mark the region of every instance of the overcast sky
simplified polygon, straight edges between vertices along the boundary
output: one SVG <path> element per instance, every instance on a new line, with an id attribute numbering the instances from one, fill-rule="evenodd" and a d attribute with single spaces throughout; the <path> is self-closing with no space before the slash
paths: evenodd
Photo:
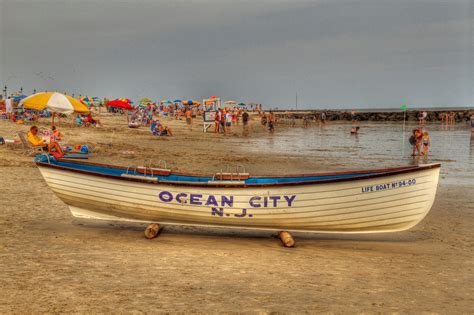
<path id="1" fill-rule="evenodd" d="M 219 0 L 211 1 L 144 1 L 0 0 L 0 83 L 12 90 L 23 87 L 28 94 L 34 90 L 55 90 L 93 96 L 165 99 L 184 98 L 200 99 L 213 95 L 240 101 L 253 101 L 274 107 L 294 107 L 297 92 L 299 108 L 397 107 L 404 103 L 414 106 L 474 106 L 474 0 L 428 0 L 292 1 L 268 0 L 236 1 Z"/>

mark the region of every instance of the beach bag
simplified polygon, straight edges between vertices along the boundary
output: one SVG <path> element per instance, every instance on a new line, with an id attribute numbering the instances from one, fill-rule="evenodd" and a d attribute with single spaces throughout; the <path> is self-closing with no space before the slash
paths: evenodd
<path id="1" fill-rule="evenodd" d="M 415 135 L 414 137 L 413 135 L 409 138 L 409 142 L 411 145 L 415 145 L 416 143 Z"/>
<path id="2" fill-rule="evenodd" d="M 80 152 L 85 154 L 89 153 L 89 149 L 87 145 L 82 145 L 80 149 Z"/>

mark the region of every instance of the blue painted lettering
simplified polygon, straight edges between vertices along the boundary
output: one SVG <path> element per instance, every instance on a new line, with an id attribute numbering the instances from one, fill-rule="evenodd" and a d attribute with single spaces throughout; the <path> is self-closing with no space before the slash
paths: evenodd
<path id="1" fill-rule="evenodd" d="M 187 195 L 186 193 L 180 193 L 176 195 L 176 201 L 179 203 L 186 203 L 186 199 Z M 180 198 L 184 198 L 184 200 L 183 200 Z"/>
<path id="2" fill-rule="evenodd" d="M 217 207 L 218 205 L 218 204 L 215 197 L 211 195 L 210 195 L 207 200 L 206 205 L 207 206 L 208 206 L 212 205 Z"/>
<path id="3" fill-rule="evenodd" d="M 283 196 L 286 201 L 287 201 L 288 207 L 291 207 L 294 200 L 295 200 L 296 196 L 297 195 L 294 195 L 290 196 Z"/>
<path id="4" fill-rule="evenodd" d="M 223 195 L 221 197 L 221 205 L 223 208 L 226 204 L 230 207 L 234 206 L 233 205 L 233 198 L 234 198 L 233 196 L 227 197 Z"/>
<path id="5" fill-rule="evenodd" d="M 251 207 L 258 208 L 262 206 L 258 203 L 254 203 L 257 201 L 260 201 L 261 199 L 261 197 L 257 196 L 252 196 L 254 197 L 250 198 L 249 203 Z"/>
<path id="6" fill-rule="evenodd" d="M 279 200 L 282 198 L 279 196 L 270 196 L 269 199 L 272 200 L 273 200 L 273 207 L 277 207 L 278 201 Z"/>
<path id="7" fill-rule="evenodd" d="M 202 198 L 202 195 L 200 194 L 191 194 L 190 197 L 190 204 L 197 205 L 202 205 L 202 201 L 201 203 L 200 198 Z"/>
<path id="8" fill-rule="evenodd" d="M 168 202 L 172 201 L 173 197 L 171 193 L 166 191 L 161 191 L 163 192 L 160 192 L 159 196 L 160 200 L 164 202 Z"/>
<path id="9" fill-rule="evenodd" d="M 222 208 L 217 208 L 213 207 L 212 210 L 212 215 L 215 216 L 217 215 L 222 217 L 224 214 L 224 209 Z"/>

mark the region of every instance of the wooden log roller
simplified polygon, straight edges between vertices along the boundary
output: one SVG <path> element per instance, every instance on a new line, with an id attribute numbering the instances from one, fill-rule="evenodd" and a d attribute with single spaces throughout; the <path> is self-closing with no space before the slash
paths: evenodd
<path id="1" fill-rule="evenodd" d="M 155 238 L 158 234 L 161 228 L 159 225 L 160 224 L 153 223 L 148 225 L 144 232 L 144 234 L 147 239 L 151 239 Z"/>
<path id="2" fill-rule="evenodd" d="M 295 243 L 295 242 L 292 236 L 289 232 L 285 231 L 281 231 L 278 235 L 284 247 L 294 247 Z"/>

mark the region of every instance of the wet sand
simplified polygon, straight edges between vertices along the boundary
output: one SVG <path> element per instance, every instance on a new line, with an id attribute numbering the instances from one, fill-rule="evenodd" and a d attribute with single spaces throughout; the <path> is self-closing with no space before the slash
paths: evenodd
<path id="1" fill-rule="evenodd" d="M 468 148 L 448 159 L 440 148 L 434 148 L 430 162 L 442 161 L 443 167 L 437 198 L 431 212 L 419 225 L 408 231 L 398 233 L 354 236 L 297 233 L 297 248 L 287 249 L 269 232 L 167 226 L 157 239 L 147 241 L 143 236 L 144 225 L 86 221 L 73 218 L 66 207 L 48 188 L 32 161 L 11 145 L 0 146 L 0 168 L 2 176 L 0 207 L 0 313 L 78 312 L 83 313 L 114 312 L 322 312 L 411 312 L 470 313 L 474 306 L 473 272 L 474 178 L 472 166 L 472 149 L 467 134 L 457 130 L 440 131 L 438 139 L 447 132 L 446 140 L 454 138 L 455 133 Z M 233 134 L 226 136 L 201 133 L 198 126 L 190 133 L 181 121 L 168 121 L 176 135 L 168 138 L 151 137 L 147 128 L 128 129 L 123 117 L 103 116 L 104 128 L 76 128 L 68 121 L 60 121 L 60 128 L 69 144 L 82 143 L 91 145 L 93 161 L 130 165 L 142 164 L 144 159 L 165 160 L 173 170 L 211 173 L 241 165 L 252 174 L 306 172 L 411 164 L 411 159 L 394 156 L 378 148 L 371 149 L 379 140 L 367 131 L 385 128 L 383 124 L 364 125 L 357 141 L 349 138 L 340 143 L 330 139 L 345 138 L 350 124 L 334 124 L 305 131 L 306 141 L 287 140 L 295 136 L 299 139 L 301 130 L 279 128 L 273 137 L 255 123 L 250 137 L 241 137 L 239 126 Z M 8 138 L 29 127 L 0 121 L 0 135 Z M 122 151 L 135 151 L 135 157 L 125 156 Z M 454 180 L 463 173 L 461 182 Z M 46 119 L 38 125 L 47 126 Z"/>

